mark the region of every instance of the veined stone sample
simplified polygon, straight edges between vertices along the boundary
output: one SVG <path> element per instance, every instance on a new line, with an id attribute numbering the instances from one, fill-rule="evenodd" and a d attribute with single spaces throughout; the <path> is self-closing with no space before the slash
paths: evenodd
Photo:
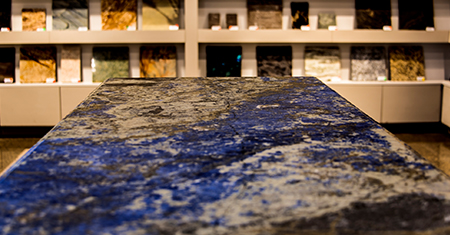
<path id="1" fill-rule="evenodd" d="M 305 47 L 305 74 L 308 76 L 313 76 L 325 81 L 341 78 L 341 74 L 340 67 L 341 69 L 340 56 L 340 52 L 339 47 L 328 47 L 310 46 Z"/>
<path id="2" fill-rule="evenodd" d="M 115 77 L 129 77 L 129 47 L 93 47 L 93 57 L 92 66 L 93 82 L 102 82 L 108 78 Z"/>
<path id="3" fill-rule="evenodd" d="M 263 1 L 255 0 L 247 0 L 248 18 L 248 26 L 258 26 L 259 29 L 282 29 L 282 0 L 261 0 Z"/>
<path id="4" fill-rule="evenodd" d="M 176 46 L 142 46 L 140 49 L 140 77 L 176 77 L 177 73 L 176 50 Z"/>
<path id="5" fill-rule="evenodd" d="M 428 27 L 434 27 L 434 15 L 433 0 L 398 0 L 399 16 L 399 29 L 418 30 L 424 30 Z"/>
<path id="6" fill-rule="evenodd" d="M 294 29 L 300 29 L 302 25 L 309 25 L 309 3 L 307 2 L 291 2 L 290 6 L 291 6 L 292 27 Z"/>
<path id="7" fill-rule="evenodd" d="M 240 77 L 241 75 L 242 46 L 206 46 L 207 72 L 207 77 Z"/>
<path id="8" fill-rule="evenodd" d="M 335 13 L 319 13 L 318 16 L 318 29 L 328 29 L 330 25 L 331 26 L 337 26 L 336 17 Z"/>
<path id="9" fill-rule="evenodd" d="M 60 82 L 67 83 L 71 83 L 81 81 L 81 46 L 63 46 L 61 51 L 60 76 L 58 79 Z"/>
<path id="10" fill-rule="evenodd" d="M 0 3 L 0 28 L 4 27 L 12 29 L 11 28 L 11 0 L 1 0 Z"/>
<path id="11" fill-rule="evenodd" d="M 0 48 L 0 83 L 4 83 L 5 78 L 10 79 L 12 79 L 12 82 L 16 81 L 15 80 L 15 48 Z"/>
<path id="12" fill-rule="evenodd" d="M 390 70 L 390 79 L 393 81 L 413 81 L 422 80 L 425 76 L 425 67 L 423 49 L 421 46 L 389 46 Z"/>
<path id="13" fill-rule="evenodd" d="M 174 25 L 179 25 L 179 0 L 143 0 L 142 18 L 143 22 L 143 30 L 169 30 L 169 26 Z"/>
<path id="14" fill-rule="evenodd" d="M 22 30 L 25 31 L 34 31 L 41 30 L 46 28 L 46 9 L 22 9 Z"/>
<path id="15" fill-rule="evenodd" d="M 258 76 L 292 76 L 292 46 L 257 46 L 256 49 L 257 58 Z"/>
<path id="16" fill-rule="evenodd" d="M 352 46 L 351 49 L 351 80 L 358 81 L 377 81 L 379 77 L 387 79 L 388 75 L 387 62 L 387 55 L 385 47 L 371 46 Z"/>
<path id="17" fill-rule="evenodd" d="M 137 0 L 101 0 L 101 12 L 102 26 L 102 30 L 126 30 L 130 27 L 136 29 L 137 9 Z"/>
<path id="18" fill-rule="evenodd" d="M 53 22 L 53 30 L 78 30 L 81 28 L 88 28 L 88 0 L 53 0 L 52 8 L 53 14 L 52 12 Z"/>
<path id="19" fill-rule="evenodd" d="M 385 26 L 391 26 L 391 1 L 389 0 L 370 1 L 364 0 L 355 0 L 356 16 L 356 29 L 381 29 Z"/>
<path id="20" fill-rule="evenodd" d="M 208 16 L 208 24 L 210 30 L 213 26 L 221 26 L 220 19 L 220 13 L 209 13 Z"/>
<path id="21" fill-rule="evenodd" d="M 20 83 L 46 83 L 48 79 L 56 81 L 56 47 L 41 46 L 39 47 L 20 47 Z"/>

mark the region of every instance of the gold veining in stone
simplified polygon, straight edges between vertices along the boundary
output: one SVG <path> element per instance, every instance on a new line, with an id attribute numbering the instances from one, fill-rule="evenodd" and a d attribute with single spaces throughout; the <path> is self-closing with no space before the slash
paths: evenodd
<path id="1" fill-rule="evenodd" d="M 25 31 L 36 31 L 40 29 L 46 28 L 46 9 L 23 9 L 22 12 L 22 30 Z"/>
<path id="2" fill-rule="evenodd" d="M 45 83 L 49 79 L 56 79 L 56 47 L 47 47 L 43 46 L 41 47 L 24 47 L 20 48 L 20 83 Z"/>
<path id="3" fill-rule="evenodd" d="M 137 0 L 101 0 L 101 12 L 102 26 L 102 30 L 127 30 L 127 27 L 136 28 L 137 8 Z"/>
<path id="4" fill-rule="evenodd" d="M 176 77 L 176 46 L 143 46 L 140 50 L 140 77 Z"/>

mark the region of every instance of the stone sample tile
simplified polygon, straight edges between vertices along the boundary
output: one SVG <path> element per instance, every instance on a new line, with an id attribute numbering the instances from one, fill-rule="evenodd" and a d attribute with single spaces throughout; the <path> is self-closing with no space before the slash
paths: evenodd
<path id="1" fill-rule="evenodd" d="M 5 82 L 5 78 L 7 79 L 11 79 L 12 82 L 16 81 L 15 80 L 15 48 L 0 48 L 0 83 L 4 83 Z"/>
<path id="2" fill-rule="evenodd" d="M 93 57 L 92 66 L 93 82 L 102 82 L 108 78 L 117 77 L 129 77 L 129 47 L 93 47 Z"/>
<path id="3" fill-rule="evenodd" d="M 20 83 L 46 83 L 48 79 L 51 80 L 56 81 L 56 48 L 49 46 L 41 46 L 37 47 L 21 47 L 20 50 Z"/>
<path id="4" fill-rule="evenodd" d="M 101 12 L 102 26 L 102 30 L 126 30 L 130 28 L 136 29 L 137 13 L 137 0 L 101 0 Z"/>
<path id="5" fill-rule="evenodd" d="M 176 46 L 142 46 L 140 49 L 140 77 L 176 77 L 177 73 L 177 67 Z"/>
<path id="6" fill-rule="evenodd" d="M 81 81 L 81 46 L 63 46 L 61 52 L 60 73 L 58 79 L 60 82 L 67 83 L 72 83 Z"/>
<path id="7" fill-rule="evenodd" d="M 390 80 L 395 81 L 416 81 L 420 78 L 425 77 L 425 68 L 423 48 L 420 46 L 390 46 L 389 49 L 390 71 Z"/>
<path id="8" fill-rule="evenodd" d="M 318 16 L 318 29 L 328 29 L 330 25 L 331 26 L 337 26 L 336 17 L 335 13 L 319 13 Z"/>
<path id="9" fill-rule="evenodd" d="M 351 46 L 351 80 L 358 81 L 377 81 L 379 77 L 380 79 L 383 78 L 387 79 L 388 75 L 388 68 L 387 53 L 385 47 L 381 46 Z"/>
<path id="10" fill-rule="evenodd" d="M 257 66 L 258 76 L 281 76 L 279 77 L 288 76 L 292 76 L 292 46 L 257 46 L 256 49 L 257 62 Z"/>
<path id="11" fill-rule="evenodd" d="M 391 0 L 370 1 L 364 0 L 355 0 L 356 16 L 356 29 L 381 29 L 385 26 L 392 26 L 391 19 Z"/>
<path id="12" fill-rule="evenodd" d="M 305 46 L 305 74 L 308 76 L 313 76 L 318 78 L 324 81 L 328 81 L 341 78 L 341 73 L 340 52 L 339 47 L 329 46 Z"/>
<path id="13" fill-rule="evenodd" d="M 220 19 L 220 13 L 209 13 L 208 16 L 208 26 L 210 30 L 213 26 L 221 26 Z"/>
<path id="14" fill-rule="evenodd" d="M 291 7 L 292 27 L 294 29 L 300 29 L 302 25 L 309 25 L 309 3 L 307 2 L 291 2 L 290 7 Z"/>
<path id="15" fill-rule="evenodd" d="M 265 0 L 261 1 L 255 0 L 247 0 L 248 20 L 248 26 L 258 26 L 259 29 L 282 29 L 282 0 Z"/>
<path id="16" fill-rule="evenodd" d="M 226 26 L 228 30 L 231 26 L 238 26 L 237 15 L 238 14 L 226 14 Z"/>
<path id="17" fill-rule="evenodd" d="M 241 75 L 242 48 L 241 46 L 206 46 L 207 72 L 207 77 L 240 77 Z"/>
<path id="18" fill-rule="evenodd" d="M 180 4 L 179 0 L 143 0 L 142 16 L 143 30 L 169 30 L 169 26 L 174 25 L 179 25 Z"/>
<path id="19" fill-rule="evenodd" d="M 434 27 L 434 15 L 433 0 L 398 0 L 399 16 L 399 29 L 416 30 L 424 30 L 428 27 Z"/>
<path id="20" fill-rule="evenodd" d="M 0 1 L 0 28 L 6 27 L 11 29 L 11 0 L 4 0 Z"/>
<path id="21" fill-rule="evenodd" d="M 88 29 L 88 16 L 89 18 L 88 9 L 88 0 L 53 0 L 52 4 L 52 8 L 53 14 L 52 12 L 53 21 L 52 26 L 53 30 L 78 30 L 82 28 Z"/>
<path id="22" fill-rule="evenodd" d="M 25 31 L 34 31 L 41 30 L 46 28 L 46 9 L 22 9 L 22 30 Z"/>

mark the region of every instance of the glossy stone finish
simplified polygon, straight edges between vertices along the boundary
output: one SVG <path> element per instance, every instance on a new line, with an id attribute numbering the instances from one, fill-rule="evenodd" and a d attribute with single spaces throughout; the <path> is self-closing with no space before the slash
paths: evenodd
<path id="1" fill-rule="evenodd" d="M 351 46 L 351 80 L 358 81 L 377 81 L 379 76 L 380 77 L 388 78 L 388 72 L 387 63 L 388 65 L 387 57 L 387 53 L 385 47 L 379 46 Z"/>
<path id="2" fill-rule="evenodd" d="M 241 77 L 242 46 L 206 46 L 206 59 L 207 73 L 207 77 Z"/>
<path id="3" fill-rule="evenodd" d="M 318 29 L 328 29 L 330 25 L 331 26 L 337 26 L 336 17 L 335 13 L 319 13 L 318 16 Z"/>
<path id="4" fill-rule="evenodd" d="M 9 78 L 13 79 L 13 83 L 15 79 L 15 48 L 0 48 L 0 83 L 4 83 L 4 78 Z"/>
<path id="5" fill-rule="evenodd" d="M 304 234 L 412 234 L 425 231 L 429 234 L 445 234 L 450 232 L 450 179 L 363 113 L 315 78 L 250 78 L 199 78 L 149 79 L 137 78 L 109 79 L 62 121 L 2 177 L 0 183 L 0 226 L 3 233 L 26 234 L 38 231 L 43 234 L 259 234 Z"/>
<path id="6" fill-rule="evenodd" d="M 140 49 L 140 77 L 176 77 L 177 71 L 176 50 L 176 46 L 142 46 Z"/>
<path id="7" fill-rule="evenodd" d="M 45 29 L 46 27 L 46 9 L 22 9 L 22 30 L 25 31 L 36 31 L 39 29 Z"/>
<path id="8" fill-rule="evenodd" d="M 257 69 L 258 76 L 281 76 L 279 77 L 288 76 L 292 76 L 292 46 L 256 46 L 257 65 Z"/>
<path id="9" fill-rule="evenodd" d="M 20 83 L 46 83 L 48 79 L 52 79 L 56 80 L 56 48 L 47 46 L 42 46 L 38 47 L 21 47 L 20 50 Z"/>
<path id="10" fill-rule="evenodd" d="M 52 5 L 52 15 L 53 19 L 52 28 L 54 30 L 77 30 L 80 28 L 88 28 L 88 0 L 53 0 Z"/>
<path id="11" fill-rule="evenodd" d="M 117 77 L 129 77 L 129 47 L 93 47 L 93 57 L 92 66 L 93 82 L 102 82 L 108 78 Z"/>
<path id="12" fill-rule="evenodd" d="M 81 46 L 63 46 L 61 52 L 60 73 L 58 79 L 60 82 L 67 83 L 71 83 L 81 81 Z"/>
<path id="13" fill-rule="evenodd" d="M 255 0 L 247 0 L 248 20 L 248 26 L 258 26 L 259 29 L 282 29 L 282 0 L 265 0 L 261 1 Z"/>
<path id="14" fill-rule="evenodd" d="M 341 68 L 340 57 L 340 52 L 339 47 L 335 47 L 333 46 L 329 47 L 319 46 L 305 46 L 305 74 L 308 76 L 314 76 L 324 81 L 327 81 L 341 77 L 341 73 L 340 68 Z"/>
<path id="15" fill-rule="evenodd" d="M 425 69 L 423 49 L 421 46 L 389 46 L 390 72 L 390 80 L 395 81 L 417 81 L 418 77 L 425 77 Z"/>
<path id="16" fill-rule="evenodd" d="M 295 29 L 300 29 L 302 25 L 309 25 L 309 3 L 307 2 L 291 2 L 290 6 L 291 8 L 292 28 Z"/>
<path id="17" fill-rule="evenodd" d="M 381 29 L 385 26 L 391 26 L 391 0 L 368 1 L 366 0 L 355 0 L 356 16 L 356 29 Z"/>
<path id="18" fill-rule="evenodd" d="M 126 30 L 130 27 L 135 29 L 137 28 L 136 24 L 137 18 L 137 0 L 101 0 L 101 12 L 102 26 L 102 30 Z"/>
<path id="19" fill-rule="evenodd" d="M 434 27 L 434 13 L 433 0 L 398 0 L 399 14 L 399 29 L 416 30 L 424 30 L 428 27 Z"/>
<path id="20" fill-rule="evenodd" d="M 1 1 L 0 2 L 0 28 L 5 27 L 12 29 L 11 28 L 11 0 L 3 0 Z"/>
<path id="21" fill-rule="evenodd" d="M 143 30 L 169 30 L 169 25 L 179 25 L 179 10 L 180 12 L 179 5 L 180 5 L 179 0 L 143 0 L 142 16 L 143 24 Z"/>

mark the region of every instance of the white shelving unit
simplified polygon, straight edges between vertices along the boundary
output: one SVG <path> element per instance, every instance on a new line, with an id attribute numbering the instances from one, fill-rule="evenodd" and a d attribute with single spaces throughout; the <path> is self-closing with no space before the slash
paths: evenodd
<path id="1" fill-rule="evenodd" d="M 387 100 L 413 92 L 418 92 L 427 97 L 434 97 L 423 103 L 415 101 L 423 106 L 413 106 L 417 110 L 424 110 L 441 95 L 440 87 L 450 75 L 450 2 L 446 0 L 434 0 L 436 32 L 398 30 L 398 12 L 397 0 L 392 0 L 392 23 L 393 31 L 371 30 L 355 30 L 355 19 L 354 0 L 310 0 L 310 31 L 291 30 L 290 1 L 284 0 L 282 30 L 262 30 L 254 31 L 248 30 L 246 0 L 185 0 L 181 2 L 180 19 L 180 31 L 142 31 L 142 0 L 138 0 L 138 31 L 101 31 L 100 0 L 89 0 L 89 31 L 52 31 L 51 0 L 12 0 L 12 32 L 0 32 L 0 47 L 16 47 L 16 84 L 0 84 L 0 126 L 16 126 L 53 125 L 67 114 L 78 103 L 99 84 L 92 83 L 91 59 L 93 46 L 130 46 L 130 76 L 139 77 L 139 46 L 150 44 L 168 44 L 177 46 L 177 75 L 189 77 L 206 76 L 206 45 L 239 45 L 243 47 L 242 76 L 256 76 L 256 46 L 265 45 L 290 45 L 293 49 L 293 76 L 300 76 L 304 74 L 304 48 L 308 45 L 328 45 L 339 46 L 341 51 L 341 60 L 342 82 L 328 84 L 379 122 L 426 122 L 440 120 L 440 112 L 430 108 L 430 118 L 423 118 L 419 116 L 415 119 L 397 118 L 396 109 L 409 106 L 410 101 L 393 105 Z M 426 82 L 405 83 L 401 82 L 350 82 L 350 49 L 352 45 L 368 45 L 423 45 L 425 54 Z M 55 45 L 60 53 L 60 48 L 66 44 L 76 44 L 82 47 L 82 84 L 20 84 L 19 49 L 22 46 L 45 45 Z M 47 32 L 21 32 L 21 8 L 47 8 Z M 39 110 L 19 111 L 12 109 L 11 99 L 16 107 L 32 97 L 26 92 L 35 91 L 37 95 L 44 88 L 52 89 L 59 104 L 35 105 Z M 215 31 L 207 29 L 208 13 L 220 13 L 224 27 L 225 13 L 237 13 L 240 30 L 236 31 L 223 30 Z M 336 12 L 339 31 L 317 30 L 317 21 L 319 12 Z M 60 113 L 47 118 L 33 120 L 32 116 L 36 116 L 40 109 L 49 114 Z M 31 120 L 18 121 L 17 115 Z M 388 113 L 391 108 L 394 112 L 393 117 Z M 393 98 L 388 95 L 393 88 Z M 18 94 L 26 96 L 23 100 Z M 413 115 L 405 112 L 403 116 Z M 34 115 L 23 115 L 27 112 Z M 428 93 L 438 94 L 436 97 Z"/>

